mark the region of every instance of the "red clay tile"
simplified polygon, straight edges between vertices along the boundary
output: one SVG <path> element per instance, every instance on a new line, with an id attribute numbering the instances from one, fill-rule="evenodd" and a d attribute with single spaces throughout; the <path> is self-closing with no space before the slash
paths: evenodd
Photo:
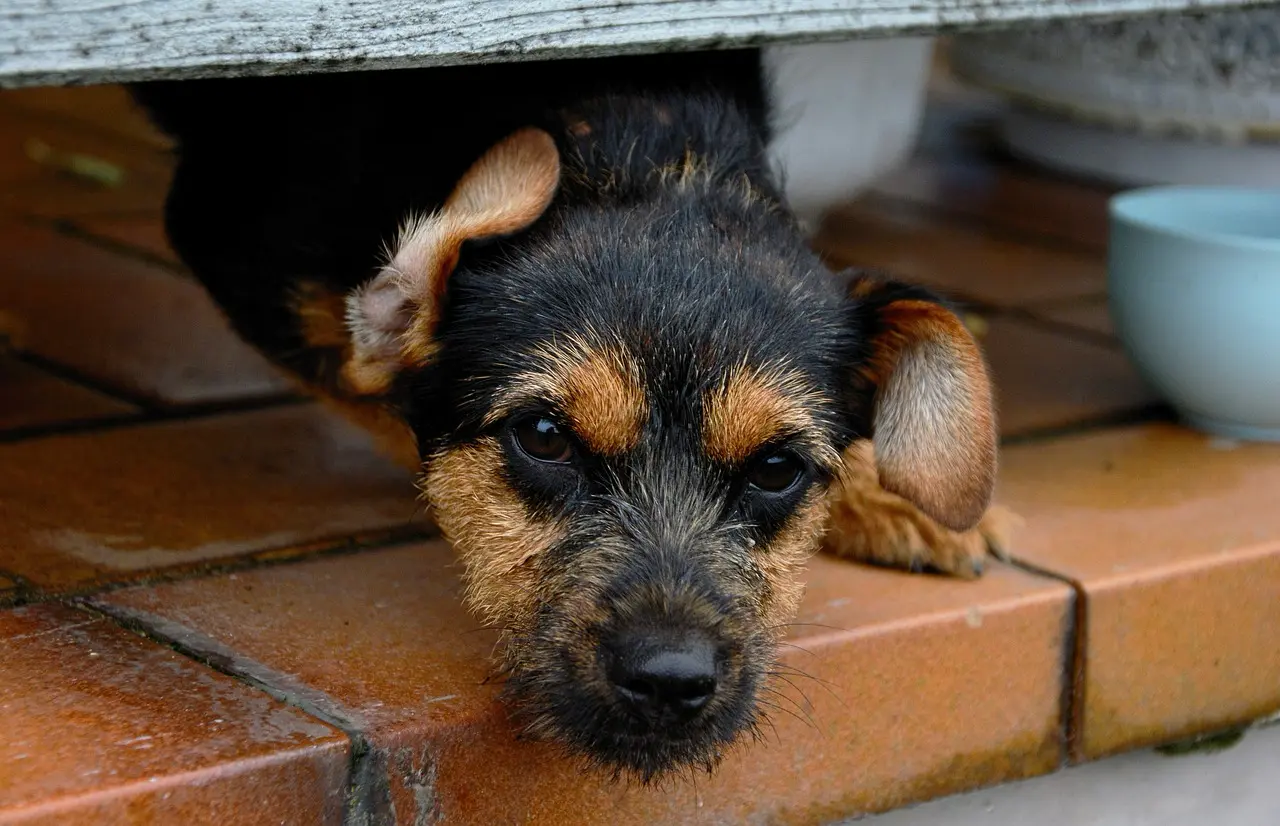
<path id="1" fill-rule="evenodd" d="M 1280 446 L 1227 443 L 1173 425 L 1156 424 L 1007 449 L 1003 458 L 999 497 L 1028 521 L 1015 546 L 1017 557 L 1078 581 L 1086 596 L 1080 722 L 1075 751 L 1078 758 L 1093 758 L 1253 719 L 1280 708 L 1280 647 L 1274 642 L 1280 611 Z"/>
<path id="2" fill-rule="evenodd" d="M 88 235 L 130 248 L 150 257 L 177 266 L 181 266 L 177 256 L 170 247 L 160 214 L 145 213 L 136 215 L 93 216 L 73 221 L 76 228 Z"/>
<path id="3" fill-rule="evenodd" d="M 119 85 L 97 85 L 74 87 L 40 87 L 0 91 L 0 106 L 39 114 L 66 124 L 116 136 L 157 149 L 166 150 L 171 147 L 171 141 L 154 128 L 142 110 L 134 104 L 125 88 Z"/>
<path id="4" fill-rule="evenodd" d="M 95 826 L 106 823 L 156 824 L 211 822 L 222 824 L 341 824 L 350 748 L 343 733 L 265 694 L 123 629 L 103 618 L 53 604 L 0 611 L 0 767 L 0 824 L 57 824 Z"/>
<path id="5" fill-rule="evenodd" d="M 1103 298 L 1043 306 L 1030 306 L 1025 309 L 1036 316 L 1114 338 L 1116 333 L 1107 300 Z"/>
<path id="6" fill-rule="evenodd" d="M 137 411 L 133 406 L 65 381 L 0 352 L 0 432 L 75 421 L 84 421 L 109 417 L 121 417 Z"/>
<path id="7" fill-rule="evenodd" d="M 993 226 L 1076 245 L 1098 252 L 1105 250 L 1108 232 L 1107 201 L 1111 193 L 1107 188 L 1047 175 L 1017 164 L 999 164 L 977 157 L 942 159 L 919 156 L 876 182 L 874 192 Z"/>
<path id="8" fill-rule="evenodd" d="M 93 129 L 46 112 L 36 112 L 10 103 L 12 92 L 0 92 L 0 216 L 25 215 L 53 218 L 161 208 L 170 178 L 173 161 L 168 152 L 132 138 Z"/>
<path id="9" fill-rule="evenodd" d="M 318 543 L 340 544 L 346 536 L 424 527 L 411 476 L 373 452 L 368 438 L 311 404 L 280 409 L 29 440 L 0 446 L 0 568 L 16 573 L 42 589 L 81 589 L 98 582 L 129 579 L 160 568 L 191 565 L 268 551 L 308 548 Z"/>
<path id="10" fill-rule="evenodd" d="M 1004 435 L 1011 436 L 1042 429 L 1058 428 L 1111 416 L 1153 404 L 1158 398 L 1139 377 L 1121 351 L 1012 318 L 986 317 L 987 329 L 980 337 L 994 376 L 997 395 L 999 419 Z"/>
<path id="11" fill-rule="evenodd" d="M 1040 246 L 930 216 L 921 210 L 872 196 L 832 212 L 815 239 L 815 246 L 836 265 L 884 269 L 902 278 L 999 307 L 1018 306 L 1029 303 L 1101 295 L 1105 290 L 1105 266 L 1100 257 Z"/>
<path id="12" fill-rule="evenodd" d="M 0 249 L 4 249 L 5 265 L 0 271 L 0 306 L 16 328 L 16 346 L 74 368 L 110 384 L 165 402 L 187 403 L 280 393 L 291 387 L 284 377 L 237 337 L 204 290 L 194 281 L 121 255 L 113 254 L 41 227 L 11 223 L 0 227 Z"/>
<path id="13" fill-rule="evenodd" d="M 767 741 L 738 748 L 714 778 L 686 779 L 659 790 L 613 785 L 597 775 L 583 775 L 544 744 L 516 741 L 491 685 L 483 685 L 494 640 L 460 607 L 452 554 L 441 542 L 112 593 L 100 599 L 103 607 L 229 662 L 252 661 L 255 679 L 278 682 L 359 728 L 373 745 L 369 806 L 408 824 L 439 817 L 450 823 L 657 823 L 816 824 L 971 787 L 1052 771 L 1063 758 L 1061 701 L 1072 604 L 1068 587 L 999 566 L 977 583 L 891 573 L 819 557 L 809 573 L 811 589 L 785 660 L 817 679 L 797 683 L 811 701 L 807 715 L 776 714 Z"/>

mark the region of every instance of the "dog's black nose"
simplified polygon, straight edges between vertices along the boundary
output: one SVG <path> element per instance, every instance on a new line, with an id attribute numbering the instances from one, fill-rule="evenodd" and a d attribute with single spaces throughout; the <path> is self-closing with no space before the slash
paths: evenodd
<path id="1" fill-rule="evenodd" d="M 716 691 L 717 685 L 715 647 L 704 639 L 687 639 L 674 644 L 652 645 L 623 645 L 608 673 L 619 695 L 636 710 L 652 719 L 674 718 L 683 720 L 691 719 L 705 707 Z"/>

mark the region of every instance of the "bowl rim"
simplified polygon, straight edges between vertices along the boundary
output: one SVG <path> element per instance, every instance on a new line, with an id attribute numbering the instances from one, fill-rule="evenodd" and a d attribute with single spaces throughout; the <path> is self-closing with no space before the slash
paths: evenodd
<path id="1" fill-rule="evenodd" d="M 1262 198 L 1272 200 L 1280 208 L 1280 188 L 1263 187 L 1186 185 L 1157 185 L 1132 188 L 1111 196 L 1108 203 L 1108 215 L 1113 226 L 1120 224 L 1141 228 L 1156 233 L 1202 244 L 1215 244 L 1234 248 L 1280 253 L 1280 238 L 1270 239 L 1193 228 L 1181 223 L 1177 224 L 1151 218 L 1138 212 L 1138 207 L 1156 201 L 1181 200 L 1185 197 L 1215 196 L 1229 198 Z"/>

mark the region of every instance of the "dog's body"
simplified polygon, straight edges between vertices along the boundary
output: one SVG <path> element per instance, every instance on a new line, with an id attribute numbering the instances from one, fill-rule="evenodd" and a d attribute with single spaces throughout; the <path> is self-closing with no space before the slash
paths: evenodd
<path id="1" fill-rule="evenodd" d="M 505 671 L 529 727 L 604 765 L 649 777 L 688 765 L 709 765 L 757 719 L 756 698 L 771 670 L 775 643 L 797 608 L 803 560 L 820 546 L 865 561 L 975 576 L 992 537 L 982 519 L 995 477 L 995 431 L 989 382 L 978 348 L 957 318 L 924 291 L 863 275 L 837 276 L 825 271 L 784 206 L 766 161 L 767 105 L 755 52 L 143 86 L 137 96 L 179 141 L 180 159 L 166 213 L 171 242 L 245 338 L 353 419 L 379 433 L 389 450 L 421 471 L 426 501 L 465 562 L 470 604 L 506 632 Z"/>

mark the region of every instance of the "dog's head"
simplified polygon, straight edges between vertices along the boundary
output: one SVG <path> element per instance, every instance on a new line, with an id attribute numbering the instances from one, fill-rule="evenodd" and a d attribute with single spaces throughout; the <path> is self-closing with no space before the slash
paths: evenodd
<path id="1" fill-rule="evenodd" d="M 619 203 L 585 198 L 549 210 L 561 178 L 560 154 L 548 134 L 530 130 L 515 134 L 477 162 L 441 211 L 406 228 L 385 271 L 348 301 L 354 345 L 345 371 L 350 385 L 367 394 L 394 393 L 417 433 L 424 458 L 423 489 L 439 524 L 462 555 L 471 606 L 504 632 L 508 682 L 531 728 L 606 766 L 648 778 L 679 768 L 710 764 L 757 720 L 757 699 L 774 663 L 774 645 L 797 610 L 803 561 L 818 548 L 828 492 L 854 439 L 873 439 L 882 483 L 951 528 L 975 524 L 991 495 L 995 452 L 988 380 L 978 349 L 955 316 L 912 288 L 864 278 L 840 278 L 822 269 L 788 217 L 742 179 L 720 180 L 695 164 L 653 173 L 670 177 L 651 198 Z M 458 267 L 465 242 L 515 233 L 521 237 Z"/>

